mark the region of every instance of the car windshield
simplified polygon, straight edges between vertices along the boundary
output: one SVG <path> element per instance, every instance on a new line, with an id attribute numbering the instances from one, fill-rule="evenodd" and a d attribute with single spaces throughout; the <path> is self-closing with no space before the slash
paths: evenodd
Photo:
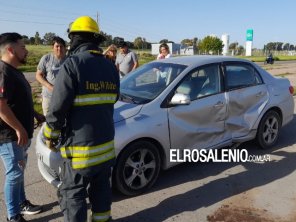
<path id="1" fill-rule="evenodd" d="M 153 62 L 144 65 L 134 71 L 121 80 L 120 87 L 121 97 L 120 95 L 120 100 L 127 102 L 133 103 L 140 104 L 148 103 L 154 99 L 175 79 L 187 66 L 178 64 L 164 63 L 157 62 Z"/>

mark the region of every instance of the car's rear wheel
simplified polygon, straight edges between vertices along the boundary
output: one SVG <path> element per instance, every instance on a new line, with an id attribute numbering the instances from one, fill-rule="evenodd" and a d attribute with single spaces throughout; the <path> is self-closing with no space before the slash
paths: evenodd
<path id="1" fill-rule="evenodd" d="M 123 152 L 118 156 L 116 165 L 113 172 L 113 176 L 115 184 L 118 190 L 124 194 L 130 196 L 137 195 L 145 191 L 154 184 L 159 174 L 160 168 L 160 155 L 158 150 L 156 146 L 152 143 L 148 141 L 138 141 L 131 144 L 123 150 Z"/>
<path id="2" fill-rule="evenodd" d="M 281 126 L 281 123 L 279 114 L 275 111 L 271 110 L 264 115 L 259 125 L 257 135 L 257 141 L 261 148 L 266 149 L 267 149 L 274 145 L 277 141 L 279 135 L 279 131 Z"/>

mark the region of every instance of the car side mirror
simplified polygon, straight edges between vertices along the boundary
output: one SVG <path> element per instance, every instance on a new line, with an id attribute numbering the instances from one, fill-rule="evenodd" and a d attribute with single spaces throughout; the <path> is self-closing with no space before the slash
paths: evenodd
<path id="1" fill-rule="evenodd" d="M 176 93 L 172 98 L 170 102 L 170 105 L 189 105 L 191 102 L 189 95 L 184 94 L 180 93 Z"/>

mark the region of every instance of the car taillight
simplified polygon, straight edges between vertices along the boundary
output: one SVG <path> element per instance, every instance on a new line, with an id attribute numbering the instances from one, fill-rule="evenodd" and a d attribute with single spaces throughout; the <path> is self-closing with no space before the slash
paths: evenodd
<path id="1" fill-rule="evenodd" d="M 292 86 L 290 86 L 289 89 L 290 94 L 293 95 L 294 93 L 294 87 Z"/>

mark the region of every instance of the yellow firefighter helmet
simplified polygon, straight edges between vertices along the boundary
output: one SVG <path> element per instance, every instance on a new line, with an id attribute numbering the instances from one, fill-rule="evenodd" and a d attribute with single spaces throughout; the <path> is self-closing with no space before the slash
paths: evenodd
<path id="1" fill-rule="evenodd" d="M 100 31 L 97 22 L 90 17 L 88 16 L 82 16 L 78 18 L 74 21 L 74 22 L 70 24 L 69 31 L 69 33 L 78 32 L 86 32 L 95 33 L 99 34 Z"/>

